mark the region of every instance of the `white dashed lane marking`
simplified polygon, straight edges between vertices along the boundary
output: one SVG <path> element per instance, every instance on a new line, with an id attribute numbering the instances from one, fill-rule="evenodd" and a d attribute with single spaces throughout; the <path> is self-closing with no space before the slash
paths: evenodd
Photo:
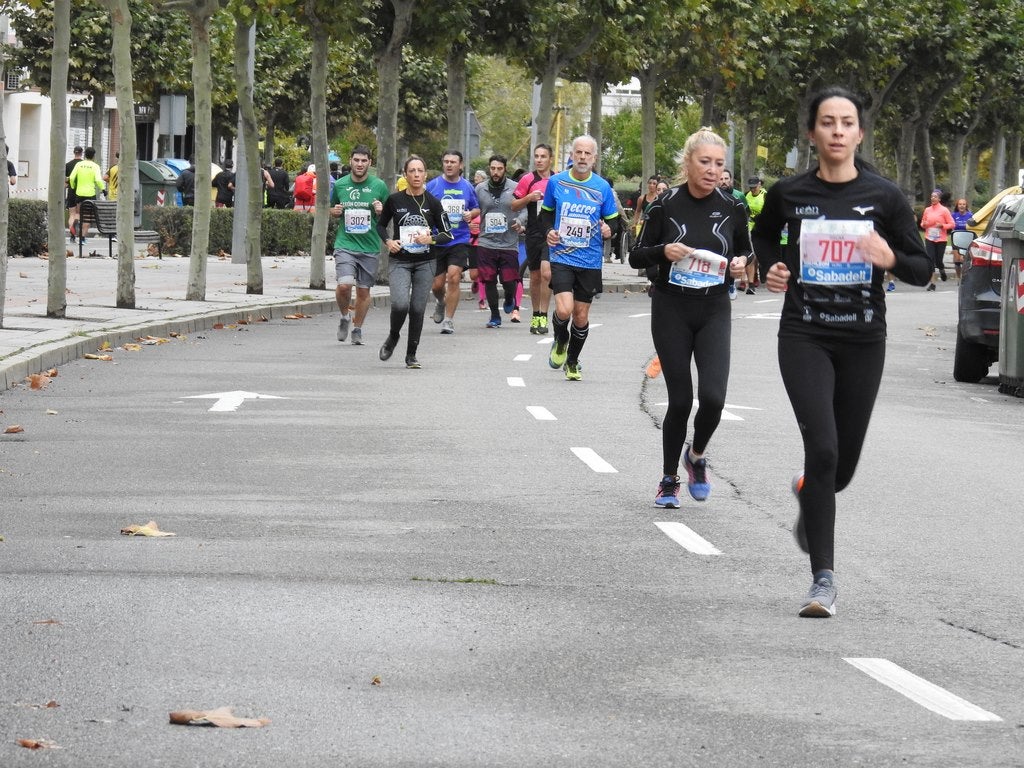
<path id="1" fill-rule="evenodd" d="M 584 447 L 572 447 L 571 451 L 594 471 L 600 473 L 617 473 L 616 469 L 601 457 L 592 449 Z"/>
<path id="2" fill-rule="evenodd" d="M 740 410 L 751 410 L 760 411 L 760 408 L 744 406 L 732 405 L 727 403 L 724 407 L 721 416 L 721 420 L 726 421 L 744 421 L 743 418 L 731 412 L 727 409 Z M 694 397 L 693 404 L 695 410 L 699 405 L 699 400 Z M 656 403 L 656 405 L 663 407 L 667 407 L 668 403 L 665 401 Z"/>
<path id="3" fill-rule="evenodd" d="M 513 359 L 514 362 L 524 362 L 528 361 L 532 358 L 532 354 L 517 354 Z"/>
<path id="4" fill-rule="evenodd" d="M 637 318 L 650 317 L 652 313 L 648 312 L 646 313 L 642 313 L 630 315 L 628 317 L 632 319 L 633 318 Z"/>
<path id="5" fill-rule="evenodd" d="M 656 526 L 671 539 L 692 553 L 711 556 L 723 554 L 716 547 L 684 524 L 677 522 L 655 522 Z"/>
<path id="6" fill-rule="evenodd" d="M 555 416 L 552 413 L 542 406 L 527 406 L 526 409 L 536 420 L 547 421 L 552 421 L 557 420 Z"/>
<path id="7" fill-rule="evenodd" d="M 513 387 L 525 387 L 525 383 L 523 378 L 519 377 L 507 377 L 507 382 L 508 386 Z"/>
<path id="8" fill-rule="evenodd" d="M 952 720 L 981 721 L 990 721 L 1001 722 L 1002 718 L 975 705 L 885 659 L 879 658 L 843 658 L 846 662 L 888 687 L 935 713 Z"/>

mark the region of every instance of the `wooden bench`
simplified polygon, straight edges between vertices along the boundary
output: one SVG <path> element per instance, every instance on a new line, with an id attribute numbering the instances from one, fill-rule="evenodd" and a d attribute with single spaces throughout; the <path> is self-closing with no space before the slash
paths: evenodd
<path id="1" fill-rule="evenodd" d="M 79 232 L 82 224 L 88 224 L 96 229 L 103 236 L 108 237 L 108 256 L 113 259 L 112 244 L 117 235 L 117 201 L 113 200 L 104 201 L 91 199 L 82 201 L 79 205 Z M 133 229 L 135 243 L 155 243 L 157 247 L 159 258 L 163 259 L 160 243 L 160 236 L 158 232 L 149 230 Z M 79 237 L 79 257 L 82 258 L 83 244 L 83 238 Z"/>

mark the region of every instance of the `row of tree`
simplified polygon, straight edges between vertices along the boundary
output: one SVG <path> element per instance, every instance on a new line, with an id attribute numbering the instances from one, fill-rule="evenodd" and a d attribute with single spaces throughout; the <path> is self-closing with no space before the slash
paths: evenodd
<path id="1" fill-rule="evenodd" d="M 473 94 L 472 61 L 480 54 L 505 58 L 539 84 L 539 102 L 532 115 L 537 141 L 547 141 L 558 78 L 591 85 L 590 133 L 602 142 L 600 98 L 607 84 L 638 78 L 641 89 L 641 176 L 655 172 L 658 111 L 699 104 L 700 124 L 722 126 L 728 118 L 739 128 L 743 153 L 737 171 L 741 178 L 756 170 L 758 144 L 780 151 L 797 146 L 797 169 L 807 166 L 809 151 L 804 130 L 808 93 L 827 83 L 842 83 L 863 94 L 866 102 L 864 155 L 893 175 L 909 194 L 935 187 L 937 157 L 957 197 L 973 184 L 979 157 L 991 152 L 992 187 L 1002 187 L 1008 167 L 1019 168 L 1021 128 L 1024 123 L 1024 20 L 1019 0 L 656 0 L 466 0 L 456 4 L 427 0 L 178 0 L 79 0 L 72 11 L 67 0 L 1 1 L 21 39 L 41 35 L 8 55 L 63 107 L 71 71 L 75 90 L 97 96 L 113 89 L 118 97 L 122 142 L 133 139 L 132 102 L 192 87 L 197 186 L 207 185 L 215 131 L 227 131 L 239 115 L 240 170 L 244 179 L 245 254 L 248 292 L 262 293 L 259 253 L 259 133 L 272 156 L 276 129 L 307 132 L 315 164 L 327 165 L 328 131 L 360 119 L 375 126 L 378 170 L 391 183 L 403 147 L 417 148 L 422 133 L 444 122 L 449 146 L 463 146 L 465 109 Z M 204 299 L 209 204 L 198 195 L 187 299 Z M 328 179 L 320 175 L 311 253 L 323 253 L 327 227 Z M 134 306 L 130 238 L 120 244 L 118 305 Z M 58 202 L 51 220 L 51 255 L 64 252 Z M 63 286 L 51 286 L 48 314 L 63 313 Z M 310 288 L 324 288 L 323 259 L 312 259 Z M 123 178 L 130 179 L 135 150 L 121 143 Z M 61 186 L 57 158 L 51 171 L 51 206 Z M 446 75 L 443 89 L 428 85 L 440 70 Z M 109 28 L 111 48 L 97 44 Z M 130 230 L 130 210 L 124 205 L 124 223 Z M 422 64 L 443 60 L 443 69 Z M 56 134 L 52 146 L 66 146 Z"/>

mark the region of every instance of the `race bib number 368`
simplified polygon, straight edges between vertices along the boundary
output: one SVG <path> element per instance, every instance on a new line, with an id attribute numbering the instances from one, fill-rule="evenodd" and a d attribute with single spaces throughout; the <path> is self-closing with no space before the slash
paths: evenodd
<path id="1" fill-rule="evenodd" d="M 799 244 L 800 252 L 800 281 L 804 283 L 826 285 L 854 285 L 871 283 L 872 267 L 859 247 L 859 240 L 872 231 L 873 225 L 871 221 L 818 219 L 802 221 Z"/>

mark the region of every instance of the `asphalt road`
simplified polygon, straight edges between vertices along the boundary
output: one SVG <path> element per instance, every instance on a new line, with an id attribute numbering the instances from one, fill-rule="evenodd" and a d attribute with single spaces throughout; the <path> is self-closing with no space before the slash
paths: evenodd
<path id="1" fill-rule="evenodd" d="M 998 394 L 993 383 L 962 385 L 951 381 L 955 289 L 929 293 L 903 287 L 890 297 L 888 367 L 857 478 L 839 500 L 837 559 L 839 616 L 829 621 L 796 618 L 810 573 L 789 532 L 796 512 L 788 481 L 801 464 L 800 438 L 774 362 L 779 300 L 766 293 L 735 302 L 732 375 L 726 415 L 710 447 L 712 497 L 673 511 L 655 509 L 664 383 L 642 375 L 652 351 L 646 296 L 608 294 L 595 304 L 581 383 L 570 383 L 546 365 L 549 337 L 530 336 L 526 324 L 485 331 L 486 315 L 463 301 L 453 336 L 440 336 L 428 317 L 419 355 L 423 370 L 405 370 L 402 345 L 388 364 L 376 359 L 388 314 L 373 310 L 360 348 L 335 341 L 336 315 L 226 328 L 66 365 L 43 391 L 22 387 L 0 394 L 1 423 L 25 428 L 0 437 L 0 639 L 0 766 L 749 766 L 1007 766 L 1024 764 L 1024 643 L 1020 455 L 1024 402 Z M 273 721 L 266 729 L 229 731 L 168 725 L 169 711 L 222 707 Z M 121 537 L 121 528 L 153 520 L 175 538 Z M 61 748 L 30 752 L 16 741 L 46 739 Z M 279 398 L 235 400 L 203 397 L 236 391 Z"/>

